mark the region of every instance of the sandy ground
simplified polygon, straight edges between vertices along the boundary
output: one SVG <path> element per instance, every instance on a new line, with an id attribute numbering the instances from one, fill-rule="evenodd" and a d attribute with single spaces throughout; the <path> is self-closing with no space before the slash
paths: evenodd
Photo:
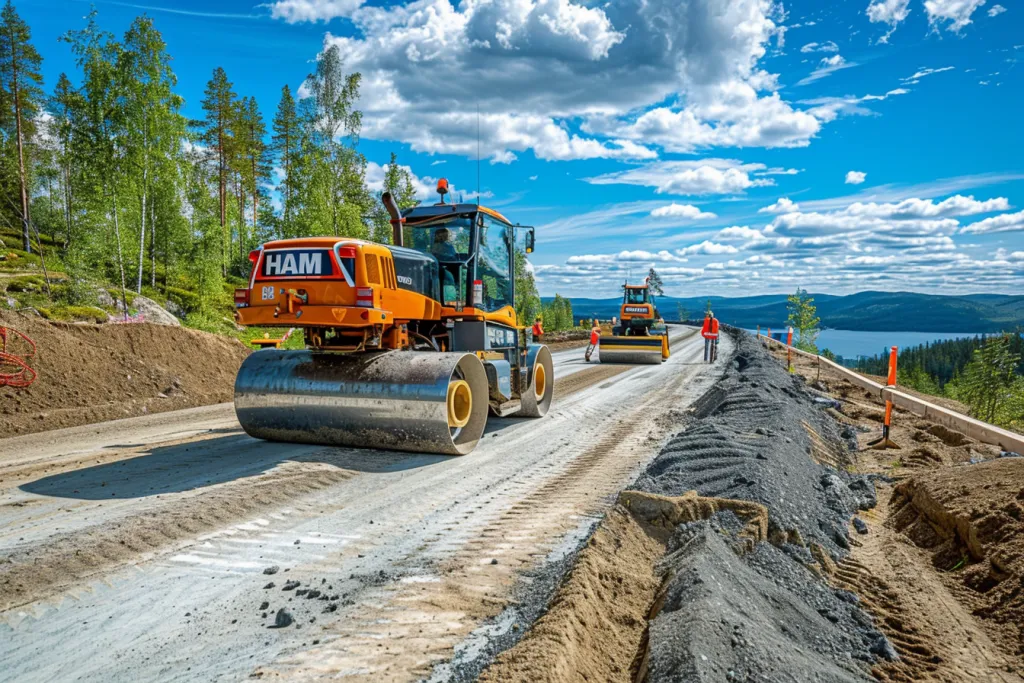
<path id="1" fill-rule="evenodd" d="M 52 323 L 39 318 L 0 311 L 0 325 L 13 328 L 29 336 L 36 344 L 37 354 L 28 361 L 39 376 L 29 388 L 0 387 L 0 437 L 37 432 L 128 417 L 218 403 L 232 400 L 234 379 L 239 366 L 250 350 L 236 340 L 185 328 L 151 324 L 123 324 L 87 325 Z M 23 356 L 29 348 L 19 340 L 12 344 L 12 352 Z"/>
<path id="2" fill-rule="evenodd" d="M 701 364 L 701 339 L 674 329 L 673 359 L 661 366 L 603 366 L 583 363 L 581 349 L 555 353 L 557 402 L 545 420 L 491 419 L 485 439 L 471 456 L 460 458 L 259 442 L 241 433 L 229 403 L 0 440 L 0 659 L 14 680 L 237 680 L 250 675 L 298 680 L 346 675 L 356 680 L 412 680 L 424 676 L 485 618 L 497 615 L 508 602 L 510 586 L 522 570 L 540 566 L 575 544 L 675 430 L 679 413 L 711 386 L 720 367 Z"/>
<path id="3" fill-rule="evenodd" d="M 855 429 L 860 446 L 856 470 L 882 475 L 876 480 L 878 507 L 863 514 L 867 534 L 851 534 L 855 542 L 851 556 L 838 565 L 833 580 L 858 593 L 902 658 L 875 668 L 876 679 L 898 681 L 1023 681 L 1024 649 L 1021 624 L 1024 617 L 1020 578 L 1024 570 L 1024 506 L 1024 459 L 999 457 L 1000 450 L 901 410 L 894 411 L 891 435 L 899 450 L 870 450 L 865 445 L 879 435 L 884 407 L 881 402 L 826 368 L 820 372 L 821 388 L 841 401 L 842 407 L 834 416 Z M 820 378 L 814 361 L 800 358 L 794 368 L 811 382 Z"/>

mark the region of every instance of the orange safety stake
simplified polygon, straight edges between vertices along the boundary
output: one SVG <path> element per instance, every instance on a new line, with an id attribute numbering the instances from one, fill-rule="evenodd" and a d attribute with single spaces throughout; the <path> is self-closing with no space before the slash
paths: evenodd
<path id="1" fill-rule="evenodd" d="M 890 439 L 890 430 L 893 404 L 891 400 L 887 399 L 883 426 L 882 437 L 868 444 L 870 448 L 879 450 L 892 449 L 898 449 L 902 448 Z M 898 346 L 892 346 L 890 351 L 889 368 L 887 380 L 887 387 L 895 387 L 897 379 L 897 368 Z"/>
<path id="2" fill-rule="evenodd" d="M 792 345 L 793 329 L 791 325 L 788 329 L 787 340 L 787 358 L 788 370 L 791 374 L 793 372 L 792 359 Z"/>

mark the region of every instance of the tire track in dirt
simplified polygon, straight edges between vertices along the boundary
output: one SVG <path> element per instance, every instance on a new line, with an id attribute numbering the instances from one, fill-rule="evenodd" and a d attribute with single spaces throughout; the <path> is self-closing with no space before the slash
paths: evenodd
<path id="1" fill-rule="evenodd" d="M 694 380 L 703 365 L 695 364 L 686 370 L 668 375 L 668 381 L 603 423 L 602 435 L 592 443 L 573 442 L 563 449 L 565 464 L 557 474 L 529 473 L 539 479 L 537 485 L 506 509 L 496 510 L 479 521 L 480 531 L 456 545 L 454 554 L 434 565 L 429 572 L 363 597 L 357 606 L 356 617 L 322 639 L 322 644 L 283 658 L 253 673 L 262 678 L 302 679 L 344 674 L 357 680 L 400 681 L 427 677 L 435 664 L 451 656 L 453 647 L 470 633 L 483 619 L 495 616 L 508 604 L 510 589 L 519 571 L 538 565 L 562 539 L 583 527 L 588 530 L 622 487 L 680 425 L 681 411 L 667 410 L 687 390 L 695 399 L 715 381 L 711 373 Z M 458 541 L 445 536 L 425 545 L 424 555 L 443 554 Z M 587 383 L 603 381 L 603 368 L 595 368 Z M 586 410 L 574 415 L 570 408 L 571 421 L 587 421 Z M 467 509 L 467 517 L 484 506 Z M 612 375 L 634 368 L 626 366 Z"/>
<path id="2" fill-rule="evenodd" d="M 189 496 L 168 498 L 120 519 L 106 521 L 78 532 L 52 535 L 43 543 L 14 550 L 0 557 L 0 611 L 5 611 L 63 592 L 112 568 L 141 561 L 159 551 L 192 543 L 197 535 L 243 521 L 263 511 L 299 504 L 304 496 L 337 484 L 356 474 L 321 463 L 287 461 L 270 472 L 206 490 Z"/>

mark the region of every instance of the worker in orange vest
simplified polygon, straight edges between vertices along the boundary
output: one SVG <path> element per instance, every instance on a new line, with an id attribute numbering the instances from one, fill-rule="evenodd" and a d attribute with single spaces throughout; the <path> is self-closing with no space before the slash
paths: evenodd
<path id="1" fill-rule="evenodd" d="M 532 334 L 534 342 L 540 342 L 544 331 L 542 326 L 541 317 L 537 316 L 534 323 L 532 327 Z"/>
<path id="2" fill-rule="evenodd" d="M 601 332 L 600 326 L 598 320 L 594 318 L 590 336 L 589 345 L 585 353 L 585 361 L 590 363 L 591 356 L 594 350 L 598 345 Z"/>
<path id="3" fill-rule="evenodd" d="M 712 312 L 708 311 L 704 320 L 701 333 L 705 340 L 705 347 L 704 358 L 705 362 L 714 362 L 717 357 L 717 348 L 719 333 L 719 323 Z"/>

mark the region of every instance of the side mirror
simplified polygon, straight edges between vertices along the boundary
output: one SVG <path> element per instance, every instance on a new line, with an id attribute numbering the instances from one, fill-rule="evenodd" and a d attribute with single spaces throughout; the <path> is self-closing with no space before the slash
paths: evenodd
<path id="1" fill-rule="evenodd" d="M 525 245 L 525 252 L 528 254 L 533 253 L 535 246 L 535 231 L 532 227 L 528 229 L 526 234 Z"/>

